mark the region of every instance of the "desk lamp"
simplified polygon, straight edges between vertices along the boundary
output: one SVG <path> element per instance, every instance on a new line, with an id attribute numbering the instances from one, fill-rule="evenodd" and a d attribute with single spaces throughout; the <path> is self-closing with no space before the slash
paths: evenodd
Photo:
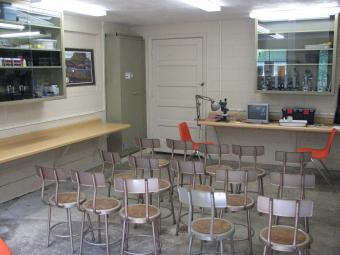
<path id="1" fill-rule="evenodd" d="M 213 99 L 209 97 L 200 95 L 196 95 L 195 97 L 196 103 L 196 117 L 197 125 L 199 126 L 201 125 L 197 122 L 199 121 L 201 116 L 200 109 L 201 104 L 200 100 L 210 101 L 211 103 L 211 110 L 213 111 L 217 111 L 220 109 L 222 110 L 223 114 L 223 116 L 221 120 L 225 121 L 226 119 L 227 113 L 229 109 L 226 108 L 227 102 L 227 101 L 225 98 L 224 101 L 220 100 L 220 102 L 217 102 Z"/>

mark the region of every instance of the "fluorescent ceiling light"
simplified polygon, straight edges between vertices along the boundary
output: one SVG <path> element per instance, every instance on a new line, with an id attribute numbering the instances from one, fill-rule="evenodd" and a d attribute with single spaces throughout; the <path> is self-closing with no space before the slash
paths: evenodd
<path id="1" fill-rule="evenodd" d="M 57 10 L 75 13 L 86 15 L 95 16 L 106 16 L 106 12 L 107 10 L 105 8 L 98 5 L 85 3 L 80 1 L 68 0 L 41 0 L 40 2 L 36 2 L 32 4 L 33 6 L 38 7 L 44 9 L 53 10 Z"/>
<path id="2" fill-rule="evenodd" d="M 4 34 L 0 34 L 0 38 L 13 38 L 30 37 L 40 35 L 40 32 L 38 31 L 31 31 L 33 32 L 28 32 L 12 33 Z"/>
<path id="3" fill-rule="evenodd" d="M 301 7 L 297 9 L 264 9 L 251 11 L 249 15 L 250 18 L 258 19 L 262 21 L 272 21 L 293 20 L 319 19 L 325 18 L 329 18 L 330 15 L 334 15 L 340 12 L 340 8 L 337 6 L 328 7 L 324 7 L 316 5 L 311 6 L 313 7 Z"/>
<path id="4" fill-rule="evenodd" d="M 285 37 L 281 34 L 275 33 L 277 34 L 269 35 L 272 37 L 276 39 L 284 39 Z"/>
<path id="5" fill-rule="evenodd" d="M 23 30 L 25 27 L 22 25 L 12 24 L 4 23 L 0 23 L 0 28 L 8 29 Z"/>
<path id="6" fill-rule="evenodd" d="M 203 10 L 209 12 L 216 12 L 221 11 L 221 5 L 215 0 L 180 0 L 185 3 Z"/>
<path id="7" fill-rule="evenodd" d="M 257 32 L 262 33 L 266 33 L 264 34 L 270 33 L 270 30 L 260 25 L 257 25 Z"/>

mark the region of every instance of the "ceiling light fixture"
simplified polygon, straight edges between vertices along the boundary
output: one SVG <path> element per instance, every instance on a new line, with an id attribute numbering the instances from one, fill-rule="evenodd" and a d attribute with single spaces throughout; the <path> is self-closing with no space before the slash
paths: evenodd
<path id="1" fill-rule="evenodd" d="M 277 33 L 270 35 L 272 37 L 279 40 L 282 39 L 286 38 L 284 36 L 284 35 Z"/>
<path id="2" fill-rule="evenodd" d="M 257 25 L 257 32 L 261 33 L 266 34 L 270 33 L 270 30 L 260 25 Z"/>
<path id="3" fill-rule="evenodd" d="M 4 23 L 0 23 L 0 28 L 8 29 L 23 30 L 25 27 L 22 25 L 12 24 Z"/>
<path id="4" fill-rule="evenodd" d="M 43 9 L 54 10 L 59 10 L 80 14 L 94 16 L 98 17 L 99 16 L 105 16 L 107 15 L 106 11 L 108 10 L 103 7 L 98 5 L 85 3 L 80 1 L 66 0 L 42 0 L 38 2 L 34 2 L 32 5 Z"/>
<path id="5" fill-rule="evenodd" d="M 32 32 L 28 32 L 12 33 L 4 34 L 0 34 L 0 38 L 17 38 L 30 37 L 40 35 L 40 32 L 38 31 L 30 31 Z"/>
<path id="6" fill-rule="evenodd" d="M 216 12 L 221 11 L 221 5 L 217 4 L 219 3 L 215 1 L 217 0 L 180 0 L 183 2 L 190 5 L 208 12 Z"/>
<path id="7" fill-rule="evenodd" d="M 254 10 L 250 12 L 249 17 L 263 21 L 273 21 L 294 20 L 318 19 L 329 18 L 330 15 L 334 15 L 340 12 L 340 8 L 337 6 L 327 7 L 314 5 L 311 7 L 303 7 L 303 9 L 268 9 Z"/>

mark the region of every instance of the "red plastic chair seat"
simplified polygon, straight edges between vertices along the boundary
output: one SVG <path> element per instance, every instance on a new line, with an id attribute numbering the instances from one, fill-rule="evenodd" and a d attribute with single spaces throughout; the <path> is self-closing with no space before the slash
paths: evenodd
<path id="1" fill-rule="evenodd" d="M 1 238 L 0 241 L 0 254 L 3 255 L 12 255 L 12 253 L 6 244 Z"/>
<path id="2" fill-rule="evenodd" d="M 212 141 L 206 141 L 196 142 L 192 140 L 191 134 L 187 123 L 185 122 L 183 122 L 178 125 L 180 133 L 181 140 L 184 141 L 192 142 L 195 151 L 198 151 L 200 143 L 201 144 L 214 144 L 214 142 Z"/>
<path id="3" fill-rule="evenodd" d="M 212 141 L 206 141 L 204 142 L 193 142 L 193 146 L 195 151 L 197 151 L 198 150 L 200 145 L 203 144 L 208 144 L 206 145 L 213 144 L 215 143 Z"/>
<path id="4" fill-rule="evenodd" d="M 326 158 L 328 154 L 328 152 L 323 149 L 304 148 L 299 148 L 298 147 L 297 152 L 309 152 L 311 153 L 311 157 L 314 159 L 322 160 Z"/>

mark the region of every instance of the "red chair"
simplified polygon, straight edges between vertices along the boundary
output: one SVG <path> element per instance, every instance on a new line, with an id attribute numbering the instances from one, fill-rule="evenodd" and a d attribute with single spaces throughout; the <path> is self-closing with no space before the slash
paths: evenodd
<path id="1" fill-rule="evenodd" d="M 321 149 L 307 148 L 298 148 L 297 151 L 300 152 L 310 152 L 312 156 L 312 160 L 311 158 L 313 164 L 322 176 L 327 182 L 330 185 L 330 181 L 326 174 L 329 176 L 329 171 L 326 166 L 322 160 L 326 159 L 329 154 L 334 137 L 337 131 L 334 127 L 331 131 L 330 135 L 329 135 L 327 143 L 325 147 Z M 324 169 L 324 172 L 316 163 L 318 160 Z"/>
<path id="2" fill-rule="evenodd" d="M 214 142 L 212 141 L 197 142 L 193 141 L 191 135 L 187 122 L 183 122 L 178 125 L 179 129 L 180 135 L 181 140 L 184 141 L 190 142 L 193 144 L 194 152 L 195 155 L 199 156 L 198 151 L 200 144 L 214 144 Z"/>
<path id="3" fill-rule="evenodd" d="M 3 255 L 12 255 L 12 253 L 6 244 L 1 238 L 0 241 L 0 254 Z"/>

